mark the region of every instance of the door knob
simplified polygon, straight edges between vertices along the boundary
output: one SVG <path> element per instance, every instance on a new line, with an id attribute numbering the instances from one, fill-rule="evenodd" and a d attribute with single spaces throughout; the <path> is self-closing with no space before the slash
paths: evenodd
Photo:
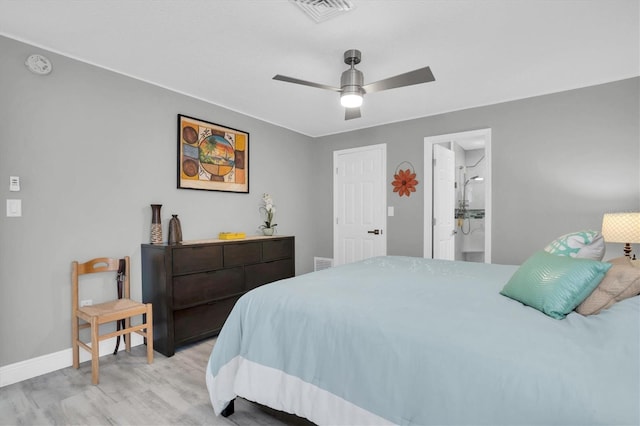
<path id="1" fill-rule="evenodd" d="M 382 232 L 378 229 L 377 229 L 370 231 L 366 231 L 370 234 L 373 234 L 378 235 Z"/>

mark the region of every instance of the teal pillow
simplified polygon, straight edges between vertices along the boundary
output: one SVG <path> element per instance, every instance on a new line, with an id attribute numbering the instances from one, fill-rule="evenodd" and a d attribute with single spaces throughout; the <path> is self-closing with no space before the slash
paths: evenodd
<path id="1" fill-rule="evenodd" d="M 535 253 L 521 265 L 501 291 L 501 294 L 534 308 L 555 319 L 562 319 L 579 305 L 598 285 L 612 265 L 608 263 L 593 260 L 552 255 L 543 250 Z"/>

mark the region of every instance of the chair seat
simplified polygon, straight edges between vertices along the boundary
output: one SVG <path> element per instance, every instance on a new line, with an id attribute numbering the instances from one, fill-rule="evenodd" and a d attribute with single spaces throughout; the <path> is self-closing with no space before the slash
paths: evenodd
<path id="1" fill-rule="evenodd" d="M 78 316 L 87 321 L 92 317 L 104 317 L 105 321 L 100 322 L 106 322 L 113 321 L 113 317 L 123 318 L 146 312 L 146 305 L 142 303 L 134 301 L 130 299 L 118 299 L 103 303 L 85 306 L 78 309 Z"/>

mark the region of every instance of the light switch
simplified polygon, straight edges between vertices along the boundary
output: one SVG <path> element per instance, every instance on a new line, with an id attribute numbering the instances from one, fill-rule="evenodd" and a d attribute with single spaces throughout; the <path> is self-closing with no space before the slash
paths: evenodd
<path id="1" fill-rule="evenodd" d="M 394 206 L 388 206 L 388 216 L 390 217 L 394 216 Z"/>
<path id="2" fill-rule="evenodd" d="M 17 176 L 10 176 L 10 185 L 9 190 L 13 192 L 21 191 L 20 190 L 20 178 Z"/>
<path id="3" fill-rule="evenodd" d="M 22 215 L 21 204 L 21 200 L 19 199 L 7 199 L 7 217 L 21 217 Z"/>

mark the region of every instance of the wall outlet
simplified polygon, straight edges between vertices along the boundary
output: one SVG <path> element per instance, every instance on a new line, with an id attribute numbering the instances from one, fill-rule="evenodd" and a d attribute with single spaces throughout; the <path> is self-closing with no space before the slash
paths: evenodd
<path id="1" fill-rule="evenodd" d="M 92 305 L 92 300 L 90 299 L 86 299 L 88 300 L 81 300 L 80 303 L 80 307 L 88 306 Z"/>

